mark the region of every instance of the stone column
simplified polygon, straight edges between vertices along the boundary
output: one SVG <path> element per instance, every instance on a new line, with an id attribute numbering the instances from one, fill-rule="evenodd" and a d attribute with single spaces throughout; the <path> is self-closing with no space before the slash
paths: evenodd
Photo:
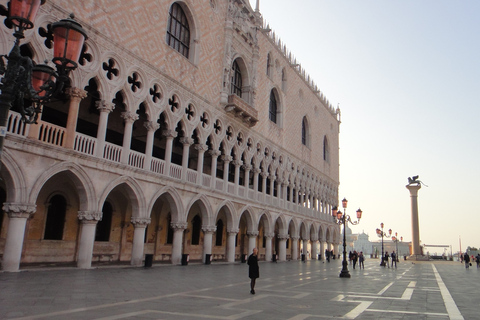
<path id="1" fill-rule="evenodd" d="M 308 246 L 309 240 L 307 239 L 303 239 L 303 253 L 305 256 L 305 260 L 308 260 L 308 256 L 307 252 L 308 250 Z"/>
<path id="2" fill-rule="evenodd" d="M 26 223 L 29 218 L 36 212 L 36 204 L 7 203 L 3 203 L 3 211 L 9 216 L 8 226 L 2 262 L 2 268 L 4 271 L 13 272 L 19 271 L 24 240 Z"/>
<path id="3" fill-rule="evenodd" d="M 151 219 L 149 218 L 136 217 L 132 217 L 131 221 L 134 226 L 134 235 L 132 248 L 131 261 L 131 266 L 143 266 L 144 247 L 144 243 L 146 226 L 150 223 Z"/>
<path id="4" fill-rule="evenodd" d="M 278 235 L 279 245 L 278 260 L 281 261 L 286 261 L 286 242 L 289 236 L 287 235 L 289 234 L 280 234 Z"/>
<path id="5" fill-rule="evenodd" d="M 151 121 L 147 121 L 145 122 L 144 123 L 144 127 L 148 130 L 147 133 L 146 147 L 145 154 L 145 158 L 144 165 L 143 169 L 148 170 L 152 169 L 151 168 L 151 164 L 153 147 L 154 143 L 154 135 L 155 131 L 159 129 L 160 125 L 158 123 Z"/>
<path id="6" fill-rule="evenodd" d="M 78 218 L 81 222 L 81 226 L 78 246 L 77 263 L 78 268 L 86 269 L 91 268 L 92 259 L 96 232 L 96 226 L 98 222 L 102 217 L 103 212 L 87 211 L 78 211 Z"/>
<path id="7" fill-rule="evenodd" d="M 210 154 L 212 158 L 211 165 L 211 188 L 215 190 L 216 188 L 216 179 L 217 165 L 217 161 L 218 157 L 221 153 L 220 151 L 216 150 L 210 150 L 209 153 Z"/>
<path id="8" fill-rule="evenodd" d="M 203 185 L 203 174 L 204 156 L 206 150 L 207 152 L 208 148 L 209 147 L 205 144 L 197 144 L 193 147 L 198 151 L 197 171 L 197 179 L 196 183 L 199 185 Z"/>
<path id="9" fill-rule="evenodd" d="M 183 243 L 183 235 L 184 231 L 187 227 L 187 223 L 180 222 L 176 223 L 171 222 L 171 226 L 173 230 L 174 230 L 172 248 L 172 253 L 171 260 L 172 264 L 177 265 L 181 264 L 182 255 Z"/>
<path id="10" fill-rule="evenodd" d="M 234 160 L 233 163 L 235 167 L 235 174 L 234 181 L 235 191 L 234 189 L 235 195 L 238 195 L 239 182 L 240 174 L 240 167 L 243 163 L 243 161 L 239 160 Z"/>
<path id="11" fill-rule="evenodd" d="M 204 233 L 204 238 L 203 251 L 202 262 L 206 264 L 206 255 L 208 254 L 212 254 L 212 242 L 213 234 L 216 230 L 216 226 L 205 226 L 201 228 Z"/>
<path id="12" fill-rule="evenodd" d="M 272 259 L 272 240 L 275 235 L 274 233 L 267 233 L 266 235 L 265 233 L 266 240 L 265 257 L 265 261 L 271 261 Z"/>
<path id="13" fill-rule="evenodd" d="M 293 194 L 294 184 L 290 184 L 290 188 L 289 193 L 290 193 L 289 198 L 291 203 L 294 203 Z"/>
<path id="14" fill-rule="evenodd" d="M 260 169 L 256 168 L 253 168 L 253 180 L 254 184 L 253 188 L 254 188 L 255 195 L 258 194 L 258 178 L 260 171 L 261 173 Z M 255 199 L 256 200 L 258 200 L 257 196 Z"/>
<path id="15" fill-rule="evenodd" d="M 256 246 L 256 241 L 259 234 L 259 232 L 257 231 L 247 231 L 248 239 L 249 242 L 247 243 L 249 244 L 248 249 L 249 250 L 247 254 L 248 255 L 252 254 L 253 250 Z"/>
<path id="16" fill-rule="evenodd" d="M 235 260 L 235 238 L 239 231 L 239 229 L 228 229 L 227 232 L 227 262 L 234 262 Z"/>
<path id="17" fill-rule="evenodd" d="M 317 260 L 318 258 L 317 244 L 318 240 L 318 239 L 314 237 L 312 238 L 311 239 L 311 256 L 312 260 Z"/>
<path id="18" fill-rule="evenodd" d="M 96 156 L 103 159 L 105 143 L 107 129 L 108 115 L 114 110 L 115 106 L 113 103 L 108 102 L 104 100 L 96 101 L 96 107 L 100 112 L 99 122 L 97 134 Z"/>
<path id="19" fill-rule="evenodd" d="M 325 259 L 325 241 L 324 239 L 320 239 L 320 252 L 319 254 L 321 255 L 322 259 Z"/>
<path id="20" fill-rule="evenodd" d="M 266 180 L 268 176 L 268 172 L 261 172 L 260 174 L 262 178 L 262 193 L 263 201 L 265 201 L 266 197 Z"/>
<path id="21" fill-rule="evenodd" d="M 409 190 L 411 199 L 411 212 L 412 234 L 412 258 L 417 258 L 417 256 L 422 256 L 422 253 L 420 249 L 419 225 L 418 210 L 418 200 L 417 202 L 418 195 L 418 191 L 421 187 L 421 184 L 415 185 L 408 185 L 405 187 Z"/>
<path id="22" fill-rule="evenodd" d="M 243 166 L 244 170 L 244 182 L 245 194 L 245 198 L 248 198 L 249 182 L 249 175 L 252 168 L 252 166 L 248 164 L 244 164 Z"/>
<path id="23" fill-rule="evenodd" d="M 78 88 L 67 88 L 66 93 L 70 98 L 70 102 L 68 112 L 66 128 L 65 144 L 65 148 L 69 149 L 73 149 L 75 140 L 76 126 L 78 117 L 78 113 L 80 105 L 81 100 L 88 96 L 85 90 Z"/>
<path id="24" fill-rule="evenodd" d="M 178 133 L 174 130 L 165 130 L 164 129 L 163 134 L 166 138 L 165 162 L 165 170 L 164 174 L 168 176 L 170 176 L 170 167 L 172 154 L 173 140 L 177 135 Z"/>
<path id="25" fill-rule="evenodd" d="M 233 158 L 234 157 L 225 155 L 221 157 L 221 158 L 224 163 L 223 166 L 224 166 L 223 175 L 223 180 L 224 184 L 223 187 L 223 191 L 226 192 L 228 191 L 228 182 L 229 168 L 229 164 L 232 160 Z"/>
<path id="26" fill-rule="evenodd" d="M 274 196 L 274 187 L 276 176 L 273 174 L 272 174 L 269 176 L 270 180 L 270 194 L 273 199 Z"/>
<path id="27" fill-rule="evenodd" d="M 299 238 L 297 237 L 291 237 L 292 241 L 292 245 L 291 243 L 292 249 L 292 260 L 298 260 L 298 242 Z"/>
<path id="28" fill-rule="evenodd" d="M 189 153 L 190 146 L 194 143 L 194 139 L 187 137 L 184 137 L 180 138 L 180 144 L 181 142 L 183 146 L 182 159 L 182 169 L 181 180 L 185 182 L 186 181 L 188 165 Z"/>
<path id="29" fill-rule="evenodd" d="M 125 126 L 124 130 L 122 150 L 121 163 L 126 164 L 128 163 L 129 155 L 131 147 L 132 131 L 133 124 L 139 117 L 137 113 L 127 111 L 121 113 L 122 118 L 125 120 Z"/>

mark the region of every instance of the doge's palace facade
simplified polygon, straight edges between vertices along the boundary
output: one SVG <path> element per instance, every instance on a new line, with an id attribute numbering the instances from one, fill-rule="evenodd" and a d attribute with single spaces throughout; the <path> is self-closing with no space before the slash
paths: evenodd
<path id="1" fill-rule="evenodd" d="M 248 0 L 118 1 L 47 0 L 41 7 L 33 28 L 22 42 L 22 52 L 38 63 L 52 57 L 52 46 L 48 25 L 75 12 L 75 18 L 89 34 L 77 69 L 71 73 L 71 82 L 63 98 L 54 99 L 45 105 L 38 124 L 24 124 L 17 110 L 11 109 L 1 163 L 0 198 L 4 205 L 0 218 L 0 252 L 3 270 L 12 271 L 38 264 L 74 264 L 80 268 L 89 268 L 94 264 L 127 262 L 141 267 L 146 255 L 152 255 L 154 263 L 162 262 L 180 264 L 187 255 L 191 261 L 240 261 L 257 246 L 261 260 L 298 260 L 307 250 L 313 260 L 321 257 L 326 249 L 338 251 L 340 233 L 330 209 L 338 204 L 340 111 L 331 105 L 285 46 L 265 24 L 258 5 L 252 9 Z M 13 44 L 12 28 L 3 23 L 0 32 L 0 51 L 6 55 Z M 8 1 L 0 1 L 4 9 Z"/>

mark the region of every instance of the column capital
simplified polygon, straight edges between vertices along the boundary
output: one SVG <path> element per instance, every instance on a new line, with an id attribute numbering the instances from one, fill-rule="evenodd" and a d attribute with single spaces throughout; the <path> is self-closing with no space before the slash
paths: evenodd
<path id="1" fill-rule="evenodd" d="M 79 211 L 77 216 L 79 220 L 83 222 L 92 221 L 96 223 L 102 219 L 103 212 L 99 211 Z"/>
<path id="2" fill-rule="evenodd" d="M 184 145 L 191 145 L 195 142 L 194 141 L 192 138 L 188 137 L 182 137 L 178 140 Z"/>
<path id="3" fill-rule="evenodd" d="M 217 227 L 215 226 L 202 226 L 202 231 L 205 233 L 214 233 L 216 231 Z"/>
<path id="4" fill-rule="evenodd" d="M 247 235 L 250 237 L 257 237 L 259 234 L 259 232 L 257 231 L 247 231 Z"/>
<path id="5" fill-rule="evenodd" d="M 290 238 L 294 241 L 298 241 L 300 238 L 297 236 L 291 236 Z"/>
<path id="6" fill-rule="evenodd" d="M 160 127 L 160 126 L 157 122 L 149 121 L 145 121 L 144 123 L 144 127 L 149 131 L 155 131 L 159 129 Z"/>
<path id="7" fill-rule="evenodd" d="M 171 222 L 170 227 L 171 225 L 172 229 L 177 230 L 183 230 L 187 229 L 187 225 L 188 226 L 186 222 Z"/>
<path id="8" fill-rule="evenodd" d="M 175 130 L 165 130 L 161 133 L 167 138 L 176 138 L 178 134 Z"/>
<path id="9" fill-rule="evenodd" d="M 128 111 L 126 111 L 121 113 L 121 117 L 127 122 L 133 122 L 139 119 L 139 118 L 138 114 Z"/>
<path id="10" fill-rule="evenodd" d="M 232 164 L 236 167 L 241 167 L 239 166 L 243 165 L 243 161 L 239 160 L 233 160 Z"/>
<path id="11" fill-rule="evenodd" d="M 245 164 L 242 166 L 245 171 L 251 171 L 252 167 L 252 165 L 246 164 Z"/>
<path id="12" fill-rule="evenodd" d="M 203 151 L 204 152 L 208 150 L 208 146 L 205 144 L 201 144 L 201 143 L 199 144 L 195 144 L 194 146 L 195 150 L 199 151 Z"/>
<path id="13" fill-rule="evenodd" d="M 260 175 L 263 176 L 261 177 L 265 179 L 269 176 L 268 172 L 261 172 Z"/>
<path id="14" fill-rule="evenodd" d="M 233 159 L 233 157 L 228 155 L 223 155 L 221 158 L 222 161 L 227 162 L 231 162 Z"/>
<path id="15" fill-rule="evenodd" d="M 151 219 L 150 218 L 140 217 L 133 217 L 132 216 L 131 221 L 133 225 L 134 223 L 135 227 L 144 227 L 148 225 L 151 221 Z"/>
<path id="16" fill-rule="evenodd" d="M 290 238 L 288 234 L 278 234 L 278 239 L 282 240 L 286 240 Z"/>
<path id="17" fill-rule="evenodd" d="M 252 172 L 255 174 L 257 174 L 261 172 L 261 170 L 260 169 L 255 167 L 255 168 L 252 169 Z"/>
<path id="18" fill-rule="evenodd" d="M 9 218 L 30 218 L 36 211 L 36 205 L 34 204 L 18 203 L 9 203 L 7 202 L 3 204 L 3 211 L 7 214 Z"/>
<path id="19" fill-rule="evenodd" d="M 213 157 L 217 157 L 222 154 L 221 153 L 219 150 L 209 150 L 208 153 Z"/>
<path id="20" fill-rule="evenodd" d="M 265 236 L 267 239 L 271 239 L 275 237 L 275 233 L 273 232 L 269 233 L 266 233 Z"/>
<path id="21" fill-rule="evenodd" d="M 227 228 L 227 233 L 230 234 L 234 234 L 234 235 L 238 234 L 239 230 L 238 228 Z"/>
<path id="22" fill-rule="evenodd" d="M 66 89 L 66 93 L 71 99 L 75 99 L 82 100 L 87 97 L 87 91 L 84 90 L 80 88 L 75 87 L 71 87 Z"/>
<path id="23" fill-rule="evenodd" d="M 101 112 L 111 113 L 115 108 L 115 104 L 104 100 L 99 100 L 101 101 L 96 101 L 95 104 L 96 108 Z"/>

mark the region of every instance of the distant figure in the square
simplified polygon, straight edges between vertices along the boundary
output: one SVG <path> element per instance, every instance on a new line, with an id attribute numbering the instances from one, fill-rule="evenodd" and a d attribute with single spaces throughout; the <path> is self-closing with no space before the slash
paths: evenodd
<path id="1" fill-rule="evenodd" d="M 478 253 L 476 257 L 477 268 L 480 268 L 480 253 Z"/>
<path id="2" fill-rule="evenodd" d="M 330 262 L 330 252 L 327 248 L 325 251 L 325 253 L 327 261 L 328 262 Z"/>
<path id="3" fill-rule="evenodd" d="M 359 268 L 361 269 L 363 268 L 364 270 L 364 262 L 365 258 L 362 251 L 361 253 L 360 251 L 359 256 Z"/>
<path id="4" fill-rule="evenodd" d="M 470 258 L 468 253 L 466 251 L 463 257 L 464 262 L 465 264 L 465 266 L 468 270 L 470 263 Z"/>
<path id="5" fill-rule="evenodd" d="M 250 294 L 255 294 L 255 290 L 256 279 L 259 278 L 259 269 L 257 253 L 258 255 L 258 249 L 254 248 L 252 253 L 249 257 L 247 263 L 249 266 L 249 278 L 251 279 L 251 283 L 250 285 L 251 289 Z"/>
<path id="6" fill-rule="evenodd" d="M 392 261 L 392 269 L 394 266 L 394 264 L 396 269 L 397 265 L 397 259 L 395 251 L 393 251 L 391 255 Z"/>
<path id="7" fill-rule="evenodd" d="M 353 268 L 354 270 L 357 263 L 358 259 L 358 254 L 355 249 L 353 253 L 352 254 L 352 258 Z"/>
<path id="8" fill-rule="evenodd" d="M 385 267 L 386 265 L 389 269 L 390 268 L 389 261 L 389 256 L 388 251 L 386 251 L 384 256 L 383 259 L 384 259 L 383 264 L 384 262 L 383 266 Z"/>

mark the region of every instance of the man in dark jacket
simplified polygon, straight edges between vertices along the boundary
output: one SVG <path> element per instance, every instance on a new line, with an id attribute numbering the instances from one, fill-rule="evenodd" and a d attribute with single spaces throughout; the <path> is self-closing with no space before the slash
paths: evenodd
<path id="1" fill-rule="evenodd" d="M 249 266 L 249 277 L 251 280 L 251 289 L 250 293 L 255 295 L 255 290 L 254 290 L 257 277 L 258 279 L 259 277 L 259 272 L 258 259 L 257 255 L 258 253 L 258 249 L 254 248 L 252 253 L 249 257 L 247 263 Z"/>

